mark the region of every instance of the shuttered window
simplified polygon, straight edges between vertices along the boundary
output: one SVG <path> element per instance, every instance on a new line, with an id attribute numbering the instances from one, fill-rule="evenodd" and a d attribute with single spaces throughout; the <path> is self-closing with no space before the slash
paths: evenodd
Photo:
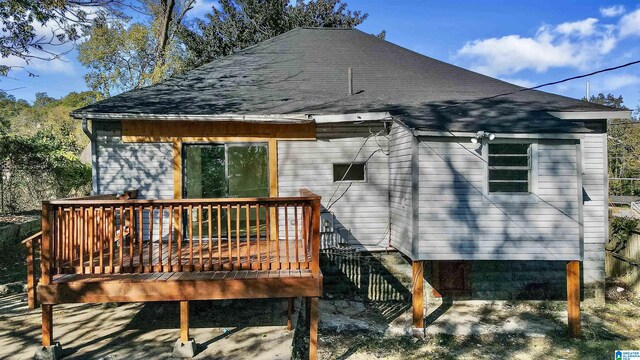
<path id="1" fill-rule="evenodd" d="M 531 180 L 531 153 L 532 151 L 530 143 L 492 143 L 488 145 L 488 187 L 489 193 L 529 193 Z"/>

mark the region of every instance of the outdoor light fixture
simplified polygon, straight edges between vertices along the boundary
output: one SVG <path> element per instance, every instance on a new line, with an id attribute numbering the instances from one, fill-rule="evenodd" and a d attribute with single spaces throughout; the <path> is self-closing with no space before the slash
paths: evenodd
<path id="1" fill-rule="evenodd" d="M 482 139 L 488 139 L 489 141 L 494 140 L 496 135 L 494 133 L 490 133 L 482 131 L 478 131 L 475 137 L 473 137 L 470 139 L 471 143 L 477 143 Z"/>

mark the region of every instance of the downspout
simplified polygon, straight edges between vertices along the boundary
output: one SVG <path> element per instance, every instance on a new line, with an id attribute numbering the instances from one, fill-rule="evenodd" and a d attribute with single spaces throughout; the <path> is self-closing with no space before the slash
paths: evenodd
<path id="1" fill-rule="evenodd" d="M 88 125 L 88 120 L 84 117 L 82 119 L 82 128 L 84 133 L 90 140 L 91 152 L 92 174 L 92 195 L 96 195 L 99 194 L 98 166 L 97 145 L 97 136 L 89 130 Z M 92 129 L 93 127 L 93 121 L 92 123 Z"/>

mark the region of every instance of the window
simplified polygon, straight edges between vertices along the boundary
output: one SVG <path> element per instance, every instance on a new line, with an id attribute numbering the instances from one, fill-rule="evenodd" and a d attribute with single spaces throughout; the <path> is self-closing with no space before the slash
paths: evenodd
<path id="1" fill-rule="evenodd" d="M 366 174 L 365 163 L 354 163 L 352 164 L 333 164 L 333 178 L 334 182 L 345 181 L 366 181 Z"/>
<path id="2" fill-rule="evenodd" d="M 488 145 L 488 193 L 531 193 L 532 153 L 532 145 L 529 143 L 492 143 Z"/>

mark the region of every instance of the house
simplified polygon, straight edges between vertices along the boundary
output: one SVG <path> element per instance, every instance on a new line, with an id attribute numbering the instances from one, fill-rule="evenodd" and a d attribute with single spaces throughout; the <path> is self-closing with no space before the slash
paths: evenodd
<path id="1" fill-rule="evenodd" d="M 120 193 L 128 189 L 139 189 L 140 204 L 164 204 L 165 208 L 138 211 L 141 239 L 151 239 L 148 246 L 166 246 L 172 225 L 193 224 L 191 205 L 187 216 L 165 211 L 173 199 L 250 198 L 291 198 L 303 187 L 321 197 L 321 214 L 311 228 L 322 232 L 322 246 L 349 245 L 370 250 L 395 248 L 412 260 L 415 278 L 422 278 L 425 260 L 439 276 L 431 282 L 451 282 L 451 276 L 469 277 L 474 265 L 489 261 L 516 265 L 506 271 L 522 269 L 516 264 L 560 264 L 563 276 L 567 275 L 567 292 L 573 334 L 579 331 L 580 284 L 597 287 L 604 279 L 604 243 L 607 238 L 607 174 L 606 119 L 630 116 L 628 112 L 539 91 L 532 91 L 433 59 L 356 30 L 299 28 L 155 85 L 127 92 L 73 112 L 92 140 L 93 195 Z M 300 216 L 283 214 L 283 208 L 252 211 L 249 203 L 244 218 L 240 207 L 233 213 L 234 204 L 223 204 L 230 210 L 217 221 L 247 223 L 267 217 L 276 228 L 270 238 L 286 238 Z M 422 281 L 414 282 L 414 326 L 422 326 Z M 189 231 L 200 235 L 182 233 L 183 239 L 203 239 L 201 229 L 188 225 Z M 209 203 L 193 202 L 201 219 Z M 102 208 L 114 207 L 117 218 L 119 204 L 103 203 Z"/>

